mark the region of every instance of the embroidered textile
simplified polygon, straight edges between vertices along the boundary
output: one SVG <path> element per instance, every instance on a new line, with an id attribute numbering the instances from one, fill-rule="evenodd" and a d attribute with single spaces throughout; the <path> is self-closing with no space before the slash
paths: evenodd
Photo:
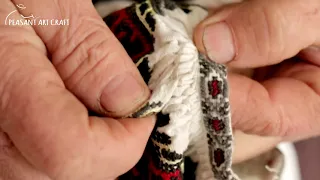
<path id="1" fill-rule="evenodd" d="M 136 65 L 152 92 L 150 99 L 143 107 L 130 116 L 133 117 L 142 117 L 152 114 L 157 114 L 157 123 L 143 156 L 137 165 L 118 179 L 173 180 L 191 179 L 204 180 L 238 180 L 241 173 L 237 167 L 238 175 L 233 173 L 231 160 L 233 149 L 233 140 L 231 124 L 229 100 L 228 96 L 227 73 L 226 67 L 209 60 L 203 55 L 199 53 L 192 40 L 194 27 L 208 15 L 207 11 L 201 6 L 183 3 L 177 3 L 170 0 L 140 0 L 128 7 L 109 14 L 103 19 L 122 44 Z"/>

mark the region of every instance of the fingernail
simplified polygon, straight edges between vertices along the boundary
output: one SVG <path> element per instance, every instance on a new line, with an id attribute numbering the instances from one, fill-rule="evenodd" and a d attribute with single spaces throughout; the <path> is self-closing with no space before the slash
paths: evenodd
<path id="1" fill-rule="evenodd" d="M 213 61 L 220 63 L 226 63 L 232 60 L 235 56 L 235 48 L 234 44 L 231 30 L 225 22 L 220 22 L 209 26 L 205 28 L 204 32 L 203 41 L 204 46 L 206 50 L 206 52 L 209 58 Z"/>
<path id="2" fill-rule="evenodd" d="M 147 86 L 140 82 L 130 74 L 126 73 L 127 74 L 122 74 L 115 77 L 107 85 L 102 93 L 101 98 L 101 103 L 103 107 L 108 113 L 115 114 L 118 116 L 126 115 L 134 111 L 139 107 L 147 100 L 148 96 L 148 90 Z"/>

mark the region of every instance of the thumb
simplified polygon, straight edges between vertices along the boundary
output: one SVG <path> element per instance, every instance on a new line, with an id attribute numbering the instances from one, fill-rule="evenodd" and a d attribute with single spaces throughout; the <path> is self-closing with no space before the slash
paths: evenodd
<path id="1" fill-rule="evenodd" d="M 14 0 L 15 5 L 23 3 L 26 8 L 22 10 L 18 9 L 20 13 L 26 16 L 32 14 L 39 18 L 38 23 L 42 18 L 64 23 L 62 25 L 50 24 L 46 26 L 33 25 L 34 29 L 46 45 L 51 56 L 52 62 L 68 89 L 80 99 L 87 107 L 100 113 L 107 114 L 113 116 L 123 116 L 127 115 L 142 105 L 147 99 L 149 95 L 148 88 L 134 64 L 122 46 L 98 14 L 90 0 L 67 0 L 58 0 L 54 1 L 50 0 L 45 0 L 41 1 L 35 0 Z"/>
<path id="2" fill-rule="evenodd" d="M 242 68 L 253 68 L 268 65 L 276 64 L 297 54 L 301 50 L 313 44 L 320 44 L 320 34 L 318 30 L 320 27 L 320 14 L 318 9 L 320 8 L 320 1 L 316 0 L 298 0 L 294 1 L 286 0 L 275 0 L 267 1 L 253 0 L 230 6 L 223 9 L 217 12 L 212 16 L 202 22 L 197 28 L 195 32 L 195 42 L 199 50 L 207 54 L 210 59 L 220 63 L 226 63 L 231 66 Z"/>

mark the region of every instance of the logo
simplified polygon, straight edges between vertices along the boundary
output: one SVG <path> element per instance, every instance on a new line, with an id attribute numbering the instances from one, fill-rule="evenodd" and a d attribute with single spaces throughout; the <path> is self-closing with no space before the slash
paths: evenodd
<path id="1" fill-rule="evenodd" d="M 36 25 L 41 26 L 50 26 L 48 25 L 57 26 L 68 26 L 69 24 L 69 19 L 43 19 L 32 14 L 28 16 L 23 16 L 25 15 L 20 14 L 18 10 L 13 10 L 13 11 L 9 13 L 6 17 L 5 21 L 5 25 L 18 26 L 28 25 L 32 26 Z M 27 7 L 22 4 L 17 4 L 16 7 L 22 11 L 22 10 L 27 9 L 25 8 Z M 11 18 L 13 14 L 14 14 L 17 13 L 20 15 L 21 19 L 15 18 Z"/>

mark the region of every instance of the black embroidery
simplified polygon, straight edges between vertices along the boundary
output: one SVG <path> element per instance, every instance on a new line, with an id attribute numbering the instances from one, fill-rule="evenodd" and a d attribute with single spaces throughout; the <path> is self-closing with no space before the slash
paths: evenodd
<path id="1" fill-rule="evenodd" d="M 155 131 L 153 134 L 152 138 L 156 141 L 162 144 L 168 145 L 171 144 L 171 139 L 167 134 L 158 132 L 159 131 Z"/>
<path id="2" fill-rule="evenodd" d="M 169 124 L 170 119 L 169 114 L 164 114 L 161 112 L 157 114 L 157 120 L 156 127 L 163 127 Z"/>
<path id="3" fill-rule="evenodd" d="M 145 13 L 148 8 L 148 4 L 146 3 L 142 3 L 139 8 L 140 8 L 140 12 L 142 16 L 144 13 Z"/>
<path id="4" fill-rule="evenodd" d="M 146 84 L 148 84 L 149 81 L 151 77 L 151 74 L 150 69 L 148 63 L 149 65 L 148 57 L 144 57 L 142 61 L 139 65 L 138 68 Z"/>
<path id="5" fill-rule="evenodd" d="M 218 148 L 218 149 L 214 151 L 214 159 L 217 166 L 218 167 L 220 167 L 225 161 L 224 151 L 222 149 Z"/>
<path id="6" fill-rule="evenodd" d="M 183 155 L 181 154 L 176 153 L 174 152 L 170 152 L 167 150 L 163 148 L 161 151 L 162 157 L 163 157 L 171 161 L 174 161 L 182 159 Z"/>
<path id="7" fill-rule="evenodd" d="M 190 157 L 185 157 L 184 162 L 184 178 L 182 179 L 187 180 L 196 180 L 196 174 L 195 174 L 197 166 L 198 166 L 198 163 L 192 161 Z"/>
<path id="8" fill-rule="evenodd" d="M 155 28 L 156 22 L 151 13 L 152 12 L 148 12 L 145 19 L 150 27 L 151 29 L 151 31 L 155 31 Z"/>

